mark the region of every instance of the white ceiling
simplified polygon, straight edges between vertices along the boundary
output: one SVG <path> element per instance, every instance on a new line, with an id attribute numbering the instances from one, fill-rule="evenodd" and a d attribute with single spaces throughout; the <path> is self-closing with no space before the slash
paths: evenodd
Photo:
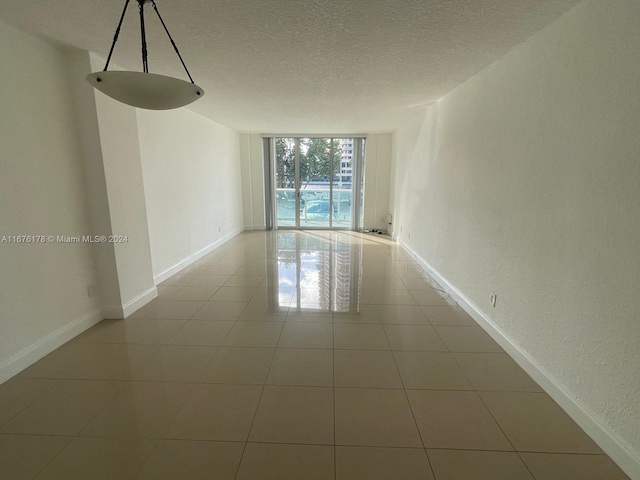
<path id="1" fill-rule="evenodd" d="M 189 108 L 241 132 L 278 133 L 365 133 L 393 131 L 407 115 L 435 101 L 547 25 L 575 4 L 579 0 L 194 0 L 189 2 L 174 0 L 155 1 L 196 83 L 205 89 L 207 95 Z M 26 31 L 106 56 L 125 0 L 1 0 L 0 21 Z M 150 71 L 187 78 L 149 3 L 146 17 Z M 137 2 L 132 0 L 113 59 L 119 67 L 141 70 Z"/>

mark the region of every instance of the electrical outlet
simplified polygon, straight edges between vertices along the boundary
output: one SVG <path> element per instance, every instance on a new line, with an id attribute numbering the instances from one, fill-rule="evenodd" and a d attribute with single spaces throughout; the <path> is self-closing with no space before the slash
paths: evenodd
<path id="1" fill-rule="evenodd" d="M 411 233 L 409 231 L 408 235 L 408 239 L 409 241 L 411 237 Z"/>
<path id="2" fill-rule="evenodd" d="M 496 294 L 492 294 L 491 297 L 491 306 L 495 308 L 496 306 L 497 296 Z"/>
<path id="3" fill-rule="evenodd" d="M 220 234 L 221 230 L 221 226 L 218 227 L 218 231 Z"/>
<path id="4" fill-rule="evenodd" d="M 403 232 L 403 228 L 401 225 L 400 230 L 401 234 Z"/>
<path id="5" fill-rule="evenodd" d="M 87 293 L 90 298 L 95 296 L 96 294 L 97 288 L 95 284 L 91 284 L 87 285 Z"/>

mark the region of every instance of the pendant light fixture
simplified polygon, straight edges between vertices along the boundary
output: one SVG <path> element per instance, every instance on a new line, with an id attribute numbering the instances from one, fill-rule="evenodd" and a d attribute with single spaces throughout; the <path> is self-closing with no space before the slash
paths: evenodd
<path id="1" fill-rule="evenodd" d="M 158 10 L 154 0 L 137 0 L 139 8 L 142 50 L 143 72 L 127 71 L 107 71 L 130 0 L 126 0 L 103 71 L 90 74 L 86 77 L 87 81 L 98 90 L 116 100 L 135 107 L 154 110 L 164 110 L 182 107 L 204 96 L 204 90 L 195 84 L 182 58 L 178 49 L 165 24 Z M 146 37 L 144 15 L 144 5 L 150 1 L 169 39 L 189 78 L 190 82 L 167 76 L 149 73 L 148 68 Z"/>

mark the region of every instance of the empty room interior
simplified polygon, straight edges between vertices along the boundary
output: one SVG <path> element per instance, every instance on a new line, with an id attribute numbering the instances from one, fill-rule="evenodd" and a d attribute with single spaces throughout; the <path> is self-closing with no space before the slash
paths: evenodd
<path id="1" fill-rule="evenodd" d="M 4 0 L 0 10 L 0 479 L 442 480 L 640 480 L 640 3 L 636 0 L 429 0 L 199 1 L 153 0 L 28 2 Z"/>

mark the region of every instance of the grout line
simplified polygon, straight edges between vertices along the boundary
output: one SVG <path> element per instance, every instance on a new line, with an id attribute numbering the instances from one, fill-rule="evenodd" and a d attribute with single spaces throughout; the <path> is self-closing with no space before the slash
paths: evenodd
<path id="1" fill-rule="evenodd" d="M 430 470 L 434 479 L 436 478 L 434 470 L 426 450 L 426 448 L 424 440 L 415 416 L 415 413 L 411 404 L 405 384 L 396 361 L 395 355 L 391 351 L 391 355 L 399 378 L 402 385 L 402 390 L 405 396 L 406 401 L 414 421 L 414 426 L 418 433 L 420 440 L 422 444 L 422 449 L 424 452 L 428 462 Z M 386 329 L 385 331 L 385 337 L 386 335 Z"/>
<path id="2" fill-rule="evenodd" d="M 522 457 L 520 453 L 522 452 L 516 452 L 517 455 L 519 459 L 524 466 L 526 470 L 530 473 L 531 477 L 535 479 L 535 477 L 534 473 L 530 468 L 529 466 Z"/>
<path id="3" fill-rule="evenodd" d="M 337 441 L 336 434 L 336 385 L 335 372 L 336 368 L 335 355 L 336 350 L 335 347 L 335 324 L 332 313 L 332 338 L 333 342 L 332 353 L 332 369 L 333 377 L 332 375 L 333 382 L 332 386 L 333 408 L 333 432 L 334 436 L 333 447 L 333 456 L 334 476 L 334 480 L 337 479 L 337 449 L 336 445 Z"/>
<path id="4" fill-rule="evenodd" d="M 22 407 L 18 411 L 8 418 L 7 417 L 6 421 L 0 424 L 0 434 L 1 432 L 1 427 L 3 427 L 20 414 L 30 406 L 48 393 L 58 385 L 64 379 L 56 378 L 25 377 L 15 375 L 17 376 L 12 377 L 8 382 L 12 380 L 16 381 L 23 380 L 46 380 L 52 382 L 52 385 L 35 398 L 20 407 Z"/>
<path id="5" fill-rule="evenodd" d="M 271 347 L 273 351 L 269 368 L 263 382 L 261 392 L 252 419 L 251 424 L 248 430 L 246 440 L 244 444 L 243 450 L 239 460 L 235 475 L 234 476 L 234 480 L 237 479 L 247 446 L 251 433 L 260 405 L 266 386 L 271 370 L 280 338 L 284 329 L 284 324 L 279 333 L 278 339 L 275 344 L 275 347 Z"/>
<path id="6" fill-rule="evenodd" d="M 74 440 L 79 437 L 71 436 L 66 436 L 64 437 L 69 439 L 63 448 L 55 455 L 44 465 L 37 471 L 36 475 L 34 475 L 34 479 L 38 476 L 65 451 Z"/>

